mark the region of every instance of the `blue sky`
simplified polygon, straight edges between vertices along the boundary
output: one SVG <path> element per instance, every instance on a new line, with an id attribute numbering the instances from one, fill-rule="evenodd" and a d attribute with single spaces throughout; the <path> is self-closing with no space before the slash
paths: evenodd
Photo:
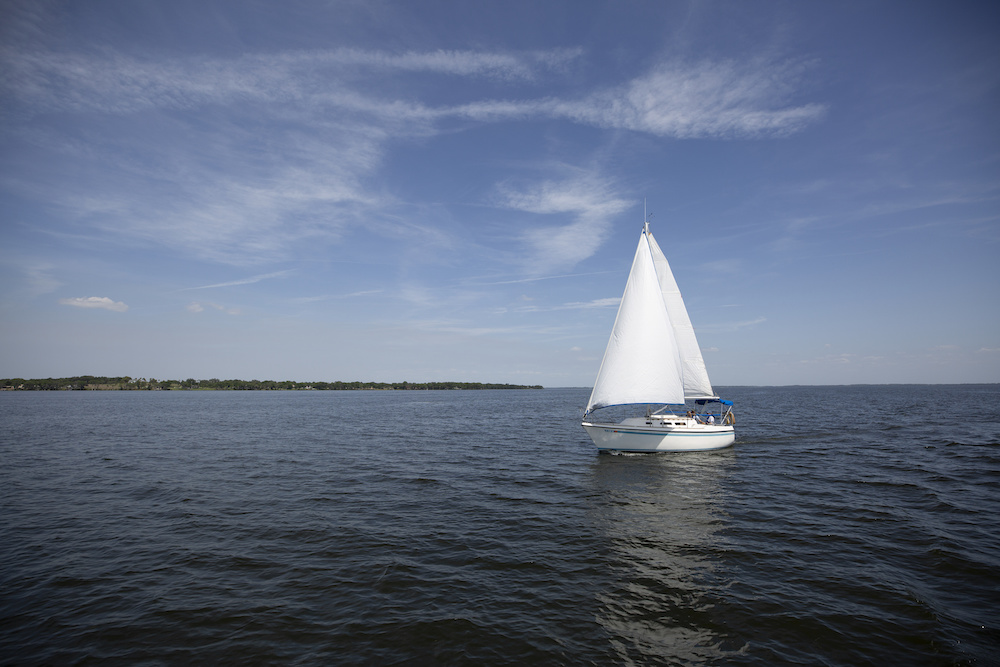
<path id="1" fill-rule="evenodd" d="M 1000 11 L 987 2 L 282 2 L 109 1 L 99 2 L 0 2 L 0 377 L 42 377 L 84 374 L 166 378 L 421 381 L 449 380 L 589 386 L 596 375 L 642 224 L 645 199 L 654 233 L 674 268 L 715 385 L 1000 382 Z"/>

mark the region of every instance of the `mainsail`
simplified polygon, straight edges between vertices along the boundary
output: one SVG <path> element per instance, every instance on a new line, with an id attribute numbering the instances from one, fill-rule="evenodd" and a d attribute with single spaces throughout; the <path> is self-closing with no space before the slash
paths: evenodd
<path id="1" fill-rule="evenodd" d="M 651 233 L 646 231 L 655 269 L 670 322 L 673 328 L 677 347 L 680 356 L 685 398 L 700 398 L 715 397 L 701 351 L 692 325 L 679 289 L 674 278 L 668 262 Z"/>
<path id="2" fill-rule="evenodd" d="M 682 379 L 682 361 L 674 331 L 668 312 L 654 260 L 656 254 L 663 257 L 648 231 L 644 229 L 638 245 L 623 297 L 620 304 L 615 323 L 587 408 L 587 412 L 602 407 L 625 404 L 680 404 L 684 402 L 685 389 Z"/>

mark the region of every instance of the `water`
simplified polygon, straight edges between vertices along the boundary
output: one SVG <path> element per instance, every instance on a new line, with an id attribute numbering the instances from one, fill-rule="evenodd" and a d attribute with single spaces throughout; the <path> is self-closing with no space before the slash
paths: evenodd
<path id="1" fill-rule="evenodd" d="M 737 402 L 737 445 L 717 453 L 598 456 L 578 421 L 588 390 L 409 392 L 5 392 L 0 395 L 0 662 L 9 664 L 736 664 L 905 665 L 998 664 L 1000 649 L 1000 386 L 734 388 L 723 393 Z"/>

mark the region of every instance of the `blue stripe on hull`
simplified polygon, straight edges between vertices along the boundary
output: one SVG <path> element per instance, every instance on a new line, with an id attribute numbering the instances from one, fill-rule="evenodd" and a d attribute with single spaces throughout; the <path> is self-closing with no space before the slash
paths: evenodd
<path id="1" fill-rule="evenodd" d="M 661 437 L 713 437 L 721 435 L 725 435 L 725 432 L 711 433 L 688 433 L 670 432 L 662 433 L 639 431 L 630 431 L 618 429 L 604 429 L 606 432 L 619 433 L 631 435 L 639 435 Z"/>

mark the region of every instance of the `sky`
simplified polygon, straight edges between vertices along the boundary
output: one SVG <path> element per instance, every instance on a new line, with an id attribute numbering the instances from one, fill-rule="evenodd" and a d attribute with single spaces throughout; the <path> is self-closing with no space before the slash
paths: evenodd
<path id="1" fill-rule="evenodd" d="M 0 377 L 37 378 L 94 375 L 164 378 L 417 382 L 450 380 L 586 387 L 595 379 L 645 217 L 671 265 L 689 310 L 714 385 L 1000 382 L 1000 9 L 992 2 L 522 1 L 119 1 L 0 1 Z"/>

